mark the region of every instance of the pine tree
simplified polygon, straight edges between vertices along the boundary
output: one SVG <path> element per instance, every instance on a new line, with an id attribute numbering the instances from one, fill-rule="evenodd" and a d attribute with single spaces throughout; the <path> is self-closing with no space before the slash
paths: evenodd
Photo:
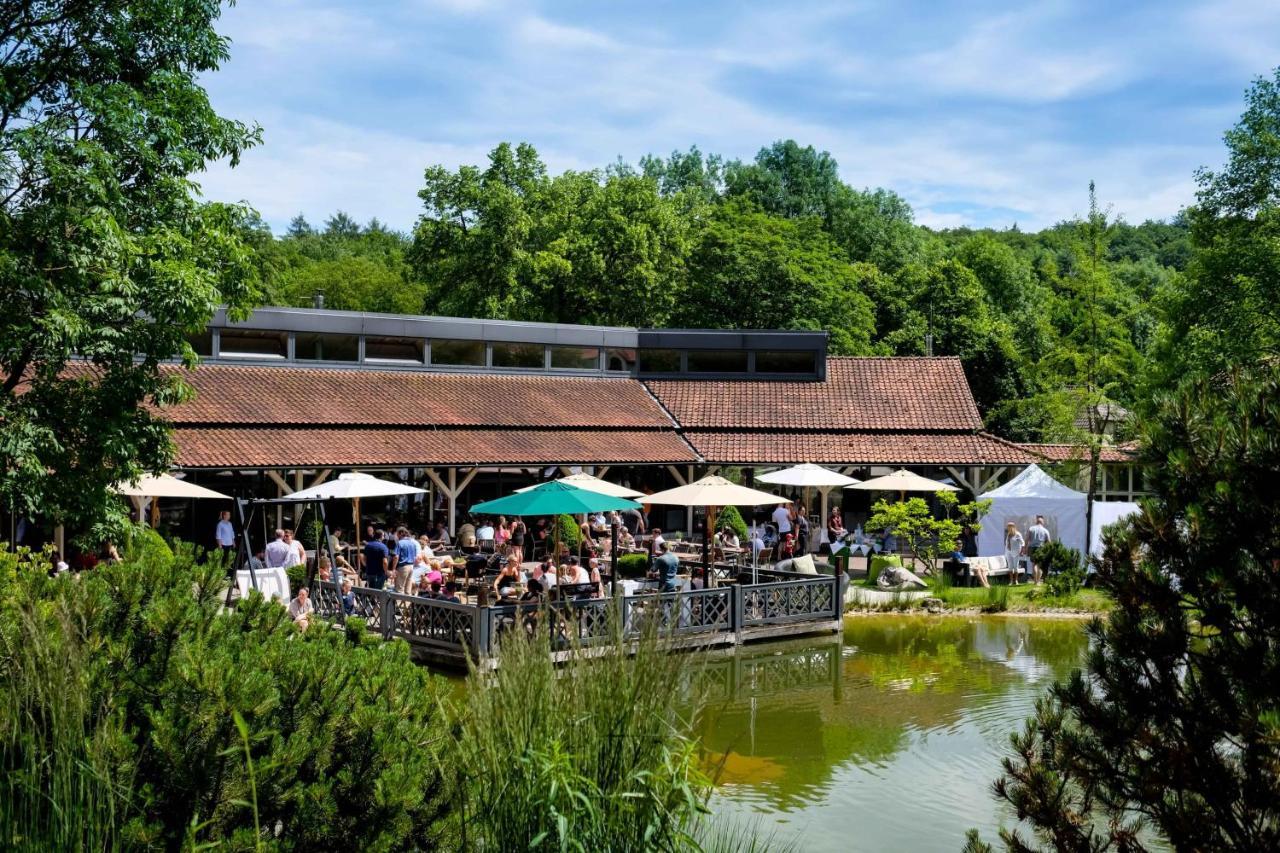
<path id="1" fill-rule="evenodd" d="M 994 789 L 1046 845 L 1063 851 L 1140 850 L 1152 835 L 1180 850 L 1280 850 L 1280 503 L 1274 499 L 1280 455 L 1280 362 L 1272 361 L 1198 380 L 1160 398 L 1142 433 L 1143 455 L 1153 493 L 1138 521 L 1108 537 L 1096 577 L 1117 603 L 1108 621 L 1090 625 L 1093 646 L 1084 671 L 1053 687 L 1022 734 L 1013 739 L 1015 749 Z M 1018 831 L 1001 834 L 1010 850 L 1038 849 Z M 969 850 L 989 849 L 971 833 Z"/>

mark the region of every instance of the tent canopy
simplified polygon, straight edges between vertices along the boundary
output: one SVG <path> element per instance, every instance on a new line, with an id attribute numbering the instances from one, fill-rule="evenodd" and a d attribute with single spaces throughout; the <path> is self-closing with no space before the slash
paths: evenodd
<path id="1" fill-rule="evenodd" d="M 990 512 L 983 520 L 978 539 L 979 556 L 996 556 L 1004 553 L 1004 532 L 1006 523 L 1012 521 L 1023 534 L 1033 524 L 1037 515 L 1043 515 L 1052 539 L 1086 554 L 1086 532 L 1087 496 L 1060 483 L 1033 463 L 1007 483 L 980 496 L 984 500 L 992 500 Z"/>

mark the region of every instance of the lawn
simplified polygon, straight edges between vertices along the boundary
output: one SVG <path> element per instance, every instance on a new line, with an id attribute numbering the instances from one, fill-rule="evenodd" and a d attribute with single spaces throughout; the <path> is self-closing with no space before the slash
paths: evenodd
<path id="1" fill-rule="evenodd" d="M 1082 588 L 1068 595 L 1051 596 L 1045 586 L 1025 583 L 1014 586 L 1006 584 L 996 584 L 989 588 L 953 586 L 934 580 L 929 589 L 919 591 L 942 600 L 948 610 L 979 610 L 987 612 L 1017 612 L 1022 613 L 1051 612 L 1103 613 L 1112 609 L 1113 601 L 1106 593 L 1096 589 Z M 893 601 L 886 609 L 900 609 L 918 606 L 920 602 L 904 599 Z M 877 589 L 876 585 L 862 580 L 858 585 L 871 589 Z"/>

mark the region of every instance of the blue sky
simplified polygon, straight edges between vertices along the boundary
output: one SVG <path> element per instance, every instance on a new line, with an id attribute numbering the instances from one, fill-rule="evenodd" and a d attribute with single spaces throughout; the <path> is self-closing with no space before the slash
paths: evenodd
<path id="1" fill-rule="evenodd" d="M 907 198 L 924 224 L 1039 228 L 1084 212 L 1088 180 L 1096 180 L 1100 199 L 1128 221 L 1169 217 L 1194 198 L 1193 170 L 1222 162 L 1221 133 L 1236 121 L 1248 83 L 1280 63 L 1280 4 L 1277 0 L 964 3 L 890 2 L 506 2 L 502 0 L 351 0 L 243 0 L 225 12 L 220 29 L 233 39 L 231 61 L 204 81 L 221 113 L 263 125 L 266 141 L 233 170 L 220 163 L 199 178 L 209 198 L 251 202 L 278 233 L 298 211 L 318 223 L 337 208 L 408 230 L 418 216 L 422 170 L 432 164 L 481 163 L 501 140 L 533 142 L 553 171 L 590 168 L 697 145 L 704 151 L 747 159 L 774 139 L 791 138 L 832 152 L 849 184 L 887 187 Z"/>

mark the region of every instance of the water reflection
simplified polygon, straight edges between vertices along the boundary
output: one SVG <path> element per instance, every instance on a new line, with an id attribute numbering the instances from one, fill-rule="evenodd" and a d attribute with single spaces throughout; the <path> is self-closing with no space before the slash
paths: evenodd
<path id="1" fill-rule="evenodd" d="M 953 618 L 878 617 L 849 620 L 842 638 L 748 650 L 708 668 L 713 698 L 702 729 L 709 765 L 721 771 L 716 811 L 750 813 L 801 830 L 801 848 L 889 850 L 959 849 L 965 828 L 976 825 L 989 834 L 1008 817 L 988 795 L 1010 732 L 1018 729 L 1047 685 L 1080 664 L 1087 642 L 1080 621 Z"/>

